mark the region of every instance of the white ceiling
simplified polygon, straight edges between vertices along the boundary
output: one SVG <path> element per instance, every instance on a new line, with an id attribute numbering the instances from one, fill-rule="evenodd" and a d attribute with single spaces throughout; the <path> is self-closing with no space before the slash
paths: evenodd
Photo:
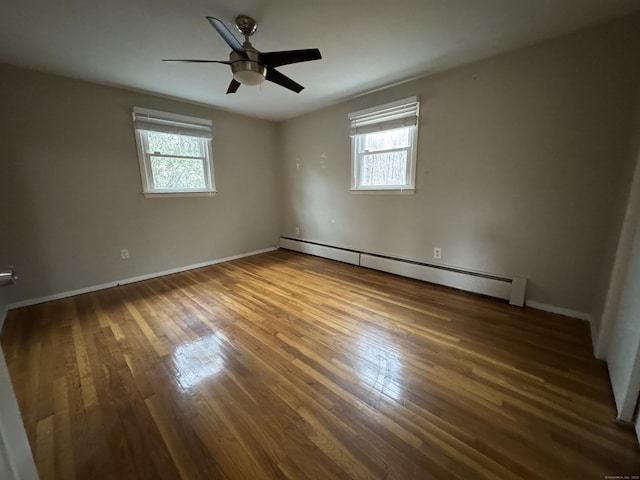
<path id="1" fill-rule="evenodd" d="M 278 120 L 292 117 L 377 88 L 530 44 L 640 9 L 638 0 L 222 0 L 17 0 L 4 3 L 0 17 L 0 61 L 33 69 L 182 99 L 257 117 Z M 226 65 L 168 64 L 160 61 L 164 58 L 195 58 L 227 60 L 230 49 L 206 20 L 207 15 L 218 17 L 235 33 L 234 17 L 242 12 L 258 20 L 258 31 L 252 38 L 253 45 L 261 51 L 320 48 L 323 60 L 280 67 L 280 71 L 306 87 L 299 95 L 267 82 L 258 87 L 241 86 L 237 94 L 225 95 L 232 74 Z"/>

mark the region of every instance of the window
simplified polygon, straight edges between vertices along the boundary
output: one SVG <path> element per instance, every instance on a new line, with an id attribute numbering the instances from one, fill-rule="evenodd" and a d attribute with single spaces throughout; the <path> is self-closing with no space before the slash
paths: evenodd
<path id="1" fill-rule="evenodd" d="M 351 124 L 350 133 L 352 140 L 352 170 L 351 189 L 359 191 L 382 191 L 413 192 L 415 184 L 417 133 L 419 112 L 419 103 L 416 97 L 406 99 L 349 114 Z"/>
<path id="2" fill-rule="evenodd" d="M 133 113 L 144 196 L 189 195 L 210 195 L 215 193 L 211 147 L 212 134 L 211 129 L 212 122 L 208 120 L 135 107 Z"/>

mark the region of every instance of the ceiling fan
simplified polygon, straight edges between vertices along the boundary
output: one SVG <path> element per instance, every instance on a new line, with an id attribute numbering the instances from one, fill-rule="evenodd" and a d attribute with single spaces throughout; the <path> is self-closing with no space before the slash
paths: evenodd
<path id="1" fill-rule="evenodd" d="M 267 80 L 282 86 L 297 93 L 301 92 L 304 87 L 278 71 L 276 67 L 290 64 L 322 59 L 319 49 L 293 50 L 261 53 L 251 45 L 249 38 L 257 29 L 257 24 L 254 19 L 245 15 L 239 15 L 236 19 L 236 26 L 239 32 L 244 35 L 245 41 L 241 44 L 221 20 L 208 16 L 206 18 L 232 50 L 229 57 L 229 61 L 189 59 L 165 59 L 164 62 L 207 63 L 217 63 L 229 65 L 233 74 L 233 78 L 227 90 L 227 94 L 236 92 L 241 84 L 246 85 L 257 85 Z"/>

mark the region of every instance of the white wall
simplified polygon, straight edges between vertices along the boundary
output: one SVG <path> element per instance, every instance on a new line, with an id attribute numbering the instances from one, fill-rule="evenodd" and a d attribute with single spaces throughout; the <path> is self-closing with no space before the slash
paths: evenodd
<path id="1" fill-rule="evenodd" d="M 23 425 L 2 349 L 0 347 L 0 479 L 5 480 L 37 480 L 38 477 L 25 430 Z M 6 289 L 0 289 L 0 332 L 5 318 L 6 308 Z"/>
<path id="2" fill-rule="evenodd" d="M 630 255 L 612 330 L 607 353 L 607 359 L 609 374 L 620 419 L 627 422 L 632 420 L 640 390 L 640 297 L 638 293 L 640 289 L 640 224 L 637 223 Z"/>
<path id="3" fill-rule="evenodd" d="M 7 297 L 7 293 L 6 289 L 2 288 L 0 288 L 0 331 L 1 333 L 2 329 L 7 312 L 7 303 L 8 305 Z M 1 264 L 0 268 L 2 268 Z"/>
<path id="4" fill-rule="evenodd" d="M 10 292 L 10 303 L 107 283 L 272 247 L 276 244 L 279 232 L 277 129 L 274 123 L 162 98 L 0 65 L 0 143 L 2 147 L 0 188 L 0 265 L 11 264 L 17 268 L 22 280 Z M 218 196 L 202 197 L 148 199 L 143 197 L 131 115 L 133 106 L 137 106 L 212 119 L 214 166 Z M 129 248 L 130 260 L 119 259 L 122 248 Z"/>
<path id="5" fill-rule="evenodd" d="M 601 326 L 596 339 L 596 357 L 607 360 L 609 373 L 619 419 L 628 422 L 632 420 L 640 391 L 640 309 L 637 292 L 640 285 L 640 121 L 636 124 L 638 156 L 623 225 L 601 320 Z M 638 102 L 638 117 L 640 119 L 640 102 Z M 638 433 L 640 441 L 640 428 Z"/>
<path id="6" fill-rule="evenodd" d="M 432 262 L 433 247 L 441 247 L 443 264 L 500 274 L 522 276 L 528 279 L 527 300 L 592 315 L 600 310 L 617 242 L 634 159 L 631 144 L 633 102 L 640 80 L 636 46 L 640 44 L 640 15 L 374 93 L 283 123 L 281 130 L 283 153 L 283 235 L 294 236 L 298 225 L 303 239 Z M 350 148 L 347 113 L 406 97 L 416 94 L 421 101 L 416 194 L 412 196 L 350 194 Z"/>

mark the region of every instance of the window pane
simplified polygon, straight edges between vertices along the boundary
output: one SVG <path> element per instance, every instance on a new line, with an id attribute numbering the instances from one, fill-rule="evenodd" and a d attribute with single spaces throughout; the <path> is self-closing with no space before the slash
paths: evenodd
<path id="1" fill-rule="evenodd" d="M 206 189 L 203 161 L 199 159 L 169 158 L 151 156 L 151 165 L 153 178 L 154 188 L 171 190 L 174 189 Z"/>
<path id="2" fill-rule="evenodd" d="M 205 157 L 202 148 L 202 138 L 166 133 L 162 132 L 148 131 L 147 134 L 149 149 L 149 153 L 160 153 L 166 155 L 190 156 L 201 157 Z"/>
<path id="3" fill-rule="evenodd" d="M 401 186 L 406 185 L 407 159 L 407 151 L 401 151 L 399 152 L 391 152 L 380 154 L 366 154 L 362 156 L 361 171 L 361 186 Z"/>
<path id="4" fill-rule="evenodd" d="M 364 135 L 364 150 L 369 151 L 375 151 L 399 148 L 404 148 L 409 146 L 409 127 L 405 127 L 400 129 L 390 130 L 368 134 Z"/>

